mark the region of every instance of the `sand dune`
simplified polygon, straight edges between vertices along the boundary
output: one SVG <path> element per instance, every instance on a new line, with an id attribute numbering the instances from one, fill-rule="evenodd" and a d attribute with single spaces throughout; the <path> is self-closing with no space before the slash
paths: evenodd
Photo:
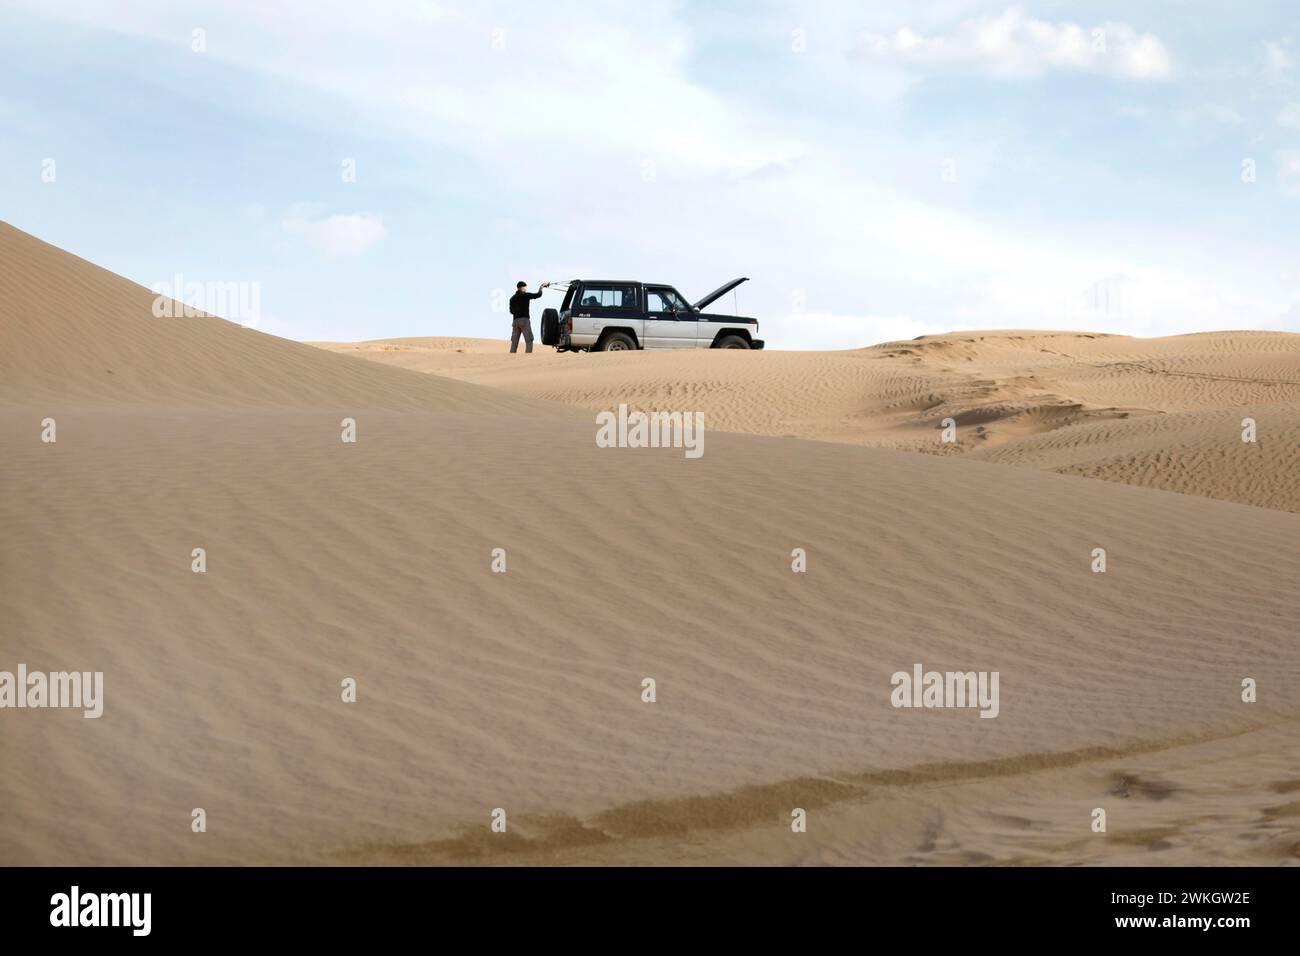
<path id="1" fill-rule="evenodd" d="M 104 671 L 105 716 L 46 710 L 0 710 L 0 863 L 501 862 L 701 863 L 1294 862 L 1297 728 L 1300 516 L 951 456 L 710 430 L 699 460 L 674 449 L 597 448 L 591 416 L 483 386 L 331 355 L 214 320 L 154 320 L 148 292 L 10 229 L 2 232 L 0 323 L 5 342 L 0 511 L 0 666 Z M 890 675 L 917 662 L 938 670 L 998 670 L 1000 713 L 892 708 Z M 679 398 L 707 394 L 708 359 L 724 384 L 755 355 L 692 354 Z M 911 387 L 860 372 L 879 397 L 895 387 L 904 418 Z M 358 442 L 340 442 L 339 411 L 356 409 Z M 535 356 L 537 370 L 603 356 Z M 828 385 L 812 376 L 790 387 L 802 400 Z M 808 832 L 790 832 L 791 808 L 809 810 Z M 39 441 L 44 416 L 58 419 L 58 442 Z M 807 549 L 808 573 L 791 573 L 791 549 Z M 867 351 L 844 358 L 864 371 L 883 361 Z M 1108 809 L 1108 833 L 1092 834 L 1090 812 Z M 1259 681 L 1259 702 L 1241 702 L 1244 677 Z M 488 831 L 493 809 L 508 811 L 507 833 Z M 634 354 L 622 374 L 648 367 L 661 356 Z M 1094 547 L 1108 550 L 1106 574 L 1089 570 Z M 506 549 L 508 572 L 492 573 L 491 549 Z M 191 572 L 192 548 L 206 548 L 207 572 Z M 190 832 L 194 807 L 207 811 L 207 833 Z M 345 677 L 358 681 L 357 703 L 339 699 Z M 796 360 L 830 369 L 842 360 L 822 354 Z M 644 678 L 657 681 L 657 701 L 641 701 Z"/>
<path id="2" fill-rule="evenodd" d="M 146 289 L 0 222 L 0 401 L 5 405 L 98 405 L 102 403 L 180 406 L 221 406 L 268 405 L 330 408 L 338 406 L 495 412 L 528 411 L 532 414 L 554 414 L 556 410 L 471 385 L 375 368 L 333 356 L 306 345 L 266 335 L 214 317 L 155 318 L 152 309 L 156 296 Z"/>
<path id="3" fill-rule="evenodd" d="M 325 346 L 382 363 L 488 385 L 504 391 L 596 409 L 621 401 L 645 409 L 701 409 L 712 428 L 958 455 L 1300 512 L 1300 482 L 1293 480 L 1300 462 L 1300 334 L 1229 332 L 1146 339 L 1088 333 L 997 331 L 931 336 L 851 351 L 732 353 L 670 351 L 617 356 L 557 354 L 547 349 L 526 359 L 507 355 L 502 343 L 490 340 L 401 339 Z M 941 443 L 939 430 L 949 417 L 958 425 L 956 443 Z M 1255 418 L 1258 441 L 1242 443 L 1242 419 Z"/>

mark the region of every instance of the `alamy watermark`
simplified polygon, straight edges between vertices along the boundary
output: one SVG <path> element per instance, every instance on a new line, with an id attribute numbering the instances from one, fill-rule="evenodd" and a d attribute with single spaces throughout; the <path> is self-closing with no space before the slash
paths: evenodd
<path id="1" fill-rule="evenodd" d="M 896 708 L 980 708 L 980 718 L 996 718 L 1000 712 L 999 695 L 1000 671 L 952 672 L 924 671 L 923 663 L 914 663 L 912 672 L 898 671 L 891 676 L 891 705 Z"/>
<path id="2" fill-rule="evenodd" d="M 601 411 L 596 414 L 596 445 L 602 448 L 655 448 L 664 447 L 683 448 L 687 459 L 699 458 L 704 453 L 704 416 L 702 412 L 629 412 L 627 404 L 620 404 L 617 411 Z"/>
<path id="3" fill-rule="evenodd" d="M 104 705 L 104 672 L 29 672 L 26 664 L 18 664 L 17 673 L 0 670 L 0 709 L 12 708 L 19 709 L 63 708 L 82 709 L 84 718 L 95 719 L 102 716 Z"/>
<path id="4" fill-rule="evenodd" d="M 150 289 L 156 295 L 152 308 L 155 318 L 192 318 L 206 315 L 219 317 L 247 326 L 257 325 L 261 317 L 261 282 L 236 281 L 224 282 L 206 282 L 186 281 L 183 275 L 177 273 L 172 281 L 155 283 Z"/>
<path id="5" fill-rule="evenodd" d="M 56 893 L 51 898 L 50 925 L 56 927 L 130 927 L 134 936 L 148 936 L 151 931 L 151 893 L 82 893 L 78 885 L 72 885 L 69 893 Z"/>

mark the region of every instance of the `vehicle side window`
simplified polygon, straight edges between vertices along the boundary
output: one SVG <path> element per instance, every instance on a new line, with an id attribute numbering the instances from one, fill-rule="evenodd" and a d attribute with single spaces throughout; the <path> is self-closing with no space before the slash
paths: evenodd
<path id="1" fill-rule="evenodd" d="M 687 305 L 675 291 L 670 289 L 647 289 L 647 311 L 651 313 L 660 313 L 669 312 L 674 310 L 679 313 L 689 313 L 690 309 Z"/>
<path id="2" fill-rule="evenodd" d="M 630 286 L 583 286 L 580 298 L 581 308 L 620 309 L 631 309 L 635 307 L 635 289 Z"/>

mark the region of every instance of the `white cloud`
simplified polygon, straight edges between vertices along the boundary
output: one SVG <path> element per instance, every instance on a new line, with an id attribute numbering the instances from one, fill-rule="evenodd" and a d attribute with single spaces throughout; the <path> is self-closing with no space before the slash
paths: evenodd
<path id="1" fill-rule="evenodd" d="M 1290 129 L 1300 130 L 1300 102 L 1292 102 L 1285 105 L 1276 117 L 1276 121 L 1280 126 Z"/>
<path id="2" fill-rule="evenodd" d="M 1197 112 L 1215 122 L 1229 126 L 1240 126 L 1248 121 L 1235 107 L 1222 103 L 1207 103 Z"/>
<path id="3" fill-rule="evenodd" d="M 292 208 L 282 220 L 281 225 L 285 233 L 303 238 L 310 246 L 332 257 L 355 257 L 365 253 L 387 234 L 381 217 L 370 213 L 338 214 L 313 218 L 313 207 L 300 205 Z"/>
<path id="4" fill-rule="evenodd" d="M 951 326 L 924 322 L 905 315 L 854 315 L 810 311 L 763 319 L 760 330 L 764 338 L 776 347 L 784 349 L 794 348 L 812 350 L 861 348 L 883 342 L 912 339 L 922 335 L 939 334 L 952 330 Z"/>
<path id="5" fill-rule="evenodd" d="M 1265 70 L 1270 79 L 1279 80 L 1284 78 L 1294 71 L 1295 65 L 1295 59 L 1287 47 L 1277 42 L 1268 42 L 1265 46 Z"/>
<path id="6" fill-rule="evenodd" d="M 1164 43 L 1152 33 L 1140 33 L 1129 23 L 1109 21 L 1087 28 L 1068 22 L 1054 23 L 1029 17 L 1017 6 L 1000 13 L 964 21 L 950 34 L 926 36 L 905 26 L 890 35 L 868 33 L 863 35 L 863 49 L 867 54 L 917 66 L 969 68 L 1000 76 L 1037 76 L 1051 70 L 1083 72 L 1140 80 L 1164 79 L 1172 73 L 1171 57 Z"/>
<path id="7" fill-rule="evenodd" d="M 1300 199 L 1300 149 L 1286 149 L 1278 151 L 1275 155 L 1278 181 L 1283 194 L 1291 198 Z"/>
<path id="8" fill-rule="evenodd" d="M 205 58 L 261 76 L 278 95 L 254 108 L 271 109 L 298 90 L 315 94 L 292 119 L 328 127 L 353 123 L 355 133 L 378 131 L 460 149 L 511 174 L 526 154 L 534 167 L 548 152 L 533 145 L 543 141 L 563 155 L 562 169 L 587 160 L 593 165 L 616 154 L 640 159 L 649 157 L 694 175 L 745 174 L 798 157 L 802 147 L 781 129 L 755 125 L 722 98 L 687 76 L 692 40 L 675 3 L 639 2 L 593 8 L 583 3 L 441 5 L 379 0 L 367 4 L 206 0 L 184 6 L 148 0 L 108 9 L 96 0 L 70 0 L 55 6 L 41 0 L 20 0 L 40 15 L 149 39 L 186 52 L 193 23 L 203 23 L 209 39 Z"/>

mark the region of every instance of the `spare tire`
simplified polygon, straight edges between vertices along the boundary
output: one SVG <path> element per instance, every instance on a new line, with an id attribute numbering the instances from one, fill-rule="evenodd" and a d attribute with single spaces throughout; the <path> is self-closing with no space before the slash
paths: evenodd
<path id="1" fill-rule="evenodd" d="M 552 346 L 558 345 L 560 340 L 560 323 L 558 310 L 552 308 L 548 308 L 543 311 L 541 321 L 541 341 L 543 345 Z"/>

